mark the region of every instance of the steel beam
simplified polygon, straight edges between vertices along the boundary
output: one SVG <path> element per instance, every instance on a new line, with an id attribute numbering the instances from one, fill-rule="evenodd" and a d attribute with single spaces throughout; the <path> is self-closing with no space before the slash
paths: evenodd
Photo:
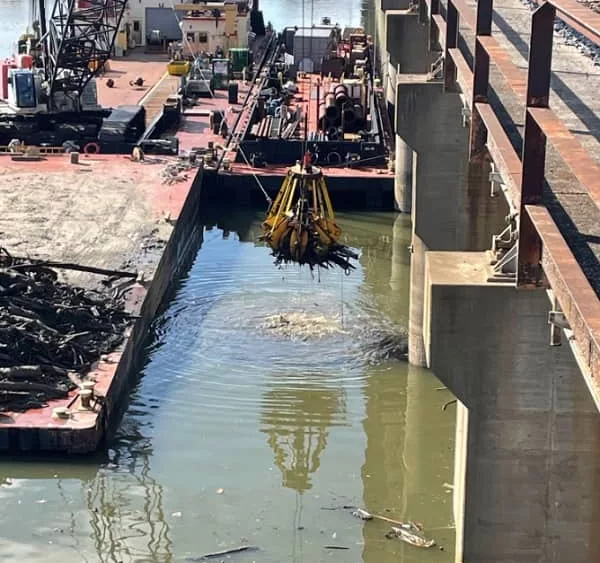
<path id="1" fill-rule="evenodd" d="M 553 0 L 551 3 L 556 9 L 560 18 L 568 25 L 572 26 L 576 30 L 593 42 L 597 44 L 600 42 L 600 14 L 592 10 L 587 6 L 574 0 Z"/>
<path id="2" fill-rule="evenodd" d="M 492 28 L 493 0 L 478 0 L 476 14 L 476 33 L 473 75 L 473 84 L 471 105 L 470 154 L 470 159 L 479 158 L 486 153 L 487 131 L 478 113 L 475 109 L 475 103 L 487 103 L 488 98 L 490 60 L 489 55 L 480 42 L 480 36 L 491 36 Z"/>
<path id="3" fill-rule="evenodd" d="M 527 83 L 525 124 L 522 159 L 522 176 L 520 206 L 518 269 L 517 283 L 518 287 L 527 286 L 538 286 L 541 280 L 541 244 L 534 225 L 524 211 L 526 205 L 539 203 L 542 199 L 545 177 L 546 136 L 530 113 L 528 108 L 547 108 L 549 103 L 554 22 L 557 10 L 549 3 L 545 3 L 532 13 L 531 33 Z"/>
<path id="4" fill-rule="evenodd" d="M 573 338 L 569 339 L 574 348 L 575 355 L 585 379 L 599 408 L 600 408 L 600 301 L 570 250 L 567 243 L 561 234 L 545 206 L 533 205 L 525 207 L 524 212 L 534 225 L 541 239 L 543 248 L 542 261 L 544 272 L 552 288 L 552 292 L 558 301 L 572 332 Z"/>
<path id="5" fill-rule="evenodd" d="M 448 51 L 458 46 L 459 16 L 457 9 L 452 0 L 448 0 L 447 4 L 446 27 L 446 34 L 444 60 L 445 65 L 444 74 L 444 86 L 445 90 L 454 90 L 456 79 L 456 66 Z"/>
<path id="6" fill-rule="evenodd" d="M 440 41 L 441 40 L 445 40 L 445 32 L 442 37 L 442 30 L 437 23 L 435 15 L 441 18 L 440 11 L 440 5 L 439 0 L 430 0 L 429 7 L 429 14 L 428 18 L 429 20 L 429 51 L 434 50 Z"/>

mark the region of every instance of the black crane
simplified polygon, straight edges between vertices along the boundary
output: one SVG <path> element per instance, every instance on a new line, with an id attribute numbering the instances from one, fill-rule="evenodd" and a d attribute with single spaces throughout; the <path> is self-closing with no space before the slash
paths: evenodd
<path id="1" fill-rule="evenodd" d="M 85 87 L 102 68 L 111 55 L 114 44 L 128 0 L 54 0 L 49 18 L 47 15 L 46 0 L 33 0 L 38 2 L 39 18 L 39 45 L 45 77 L 49 111 L 55 111 L 61 107 L 65 98 L 71 101 L 75 110 L 80 109 L 80 99 Z"/>

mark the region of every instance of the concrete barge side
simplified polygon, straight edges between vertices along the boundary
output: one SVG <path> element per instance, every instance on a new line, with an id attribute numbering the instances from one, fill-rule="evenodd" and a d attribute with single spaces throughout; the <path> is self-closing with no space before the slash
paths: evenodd
<path id="1" fill-rule="evenodd" d="M 0 451 L 88 453 L 97 450 L 109 428 L 118 419 L 119 409 L 143 358 L 144 344 L 150 325 L 169 291 L 191 262 L 201 241 L 202 230 L 198 217 L 203 174 L 201 169 L 189 170 L 189 179 L 174 183 L 162 183 L 159 178 L 165 163 L 136 163 L 125 157 L 106 156 L 87 160 L 76 167 L 69 165 L 67 155 L 50 157 L 46 161 L 18 166 L 7 157 L 0 158 L 0 173 L 14 188 L 0 190 L 0 204 L 8 216 L 0 219 L 3 243 L 16 252 L 110 268 L 137 268 L 144 275 L 126 291 L 126 308 L 137 316 L 121 347 L 101 360 L 89 376 L 96 381 L 94 393 L 98 399 L 90 409 L 82 410 L 77 389 L 67 399 L 52 401 L 44 408 L 0 415 Z M 89 274 L 60 272 L 67 281 L 90 287 L 99 281 Z M 68 407 L 70 414 L 68 419 L 56 418 L 53 413 L 56 407 Z M 14 236 L 14 242 L 5 238 L 10 231 Z"/>

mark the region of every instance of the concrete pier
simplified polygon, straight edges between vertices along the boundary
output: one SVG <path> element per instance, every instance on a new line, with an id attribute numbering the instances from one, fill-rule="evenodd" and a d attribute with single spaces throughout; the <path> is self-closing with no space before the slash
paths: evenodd
<path id="1" fill-rule="evenodd" d="M 490 199 L 489 166 L 486 162 L 468 164 L 469 132 L 463 125 L 462 111 L 463 103 L 460 94 L 445 92 L 442 84 L 426 75 L 400 75 L 397 81 L 396 134 L 413 154 L 410 186 L 396 183 L 395 194 L 397 205 L 410 199 L 413 225 L 409 335 L 409 361 L 415 365 L 426 366 L 425 353 L 422 340 L 424 260 L 426 250 L 484 249 L 490 246 L 492 235 L 501 231 L 507 208 L 502 198 Z M 408 171 L 400 171 L 406 176 Z"/>
<path id="2" fill-rule="evenodd" d="M 600 521 L 600 384 L 600 303 L 600 274 L 598 120 L 594 116 L 598 76 L 590 67 L 591 61 L 553 34 L 553 22 L 566 14 L 550 0 L 533 13 L 517 0 L 468 3 L 421 1 L 419 18 L 401 2 L 379 0 L 377 18 L 385 92 L 395 118 L 396 147 L 394 196 L 396 209 L 412 215 L 409 321 L 409 362 L 430 368 L 457 398 L 453 505 L 456 525 L 456 563 L 600 562 L 600 538 L 595 532 Z M 569 15 L 586 24 L 588 39 L 600 46 L 600 17 L 583 9 Z M 443 68 L 439 67 L 435 51 L 443 54 Z"/>
<path id="3" fill-rule="evenodd" d="M 457 561 L 489 563 L 499 561 L 517 563 L 535 561 L 550 563 L 600 561 L 600 540 L 596 532 L 600 519 L 600 489 L 597 484 L 600 470 L 600 417 L 568 347 L 549 347 L 548 311 L 550 304 L 545 290 L 519 291 L 510 284 L 487 283 L 489 256 L 485 253 L 427 252 L 425 269 L 425 344 L 428 361 L 435 374 L 460 400 L 457 428 L 455 478 L 455 514 L 457 530 Z"/>

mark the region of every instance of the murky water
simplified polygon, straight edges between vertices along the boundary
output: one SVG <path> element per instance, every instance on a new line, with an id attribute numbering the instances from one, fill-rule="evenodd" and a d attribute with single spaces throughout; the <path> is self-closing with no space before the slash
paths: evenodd
<path id="1" fill-rule="evenodd" d="M 70 556 L 82 561 L 173 561 L 247 543 L 258 546 L 261 551 L 233 556 L 231 561 L 381 563 L 401 561 L 444 562 L 452 561 L 451 492 L 446 484 L 451 480 L 453 413 L 440 411 L 448 397 L 431 374 L 393 360 L 371 365 L 363 347 L 372 343 L 356 337 L 380 321 L 402 328 L 407 324 L 408 219 L 390 214 L 356 214 L 341 216 L 348 242 L 362 252 L 359 266 L 349 277 L 338 271 L 322 273 L 319 279 L 295 267 L 277 270 L 265 247 L 255 245 L 260 215 L 239 214 L 226 220 L 210 220 L 195 263 L 167 311 L 157 324 L 157 337 L 149 352 L 149 359 L 107 458 L 83 463 L 0 461 L 0 561 L 55 562 Z M 359 506 L 386 517 L 419 520 L 445 550 L 423 550 L 383 537 L 389 526 L 383 522 L 357 520 L 345 506 Z M 268 316 L 279 314 L 325 315 L 342 328 L 317 338 L 293 338 L 257 329 Z"/>

